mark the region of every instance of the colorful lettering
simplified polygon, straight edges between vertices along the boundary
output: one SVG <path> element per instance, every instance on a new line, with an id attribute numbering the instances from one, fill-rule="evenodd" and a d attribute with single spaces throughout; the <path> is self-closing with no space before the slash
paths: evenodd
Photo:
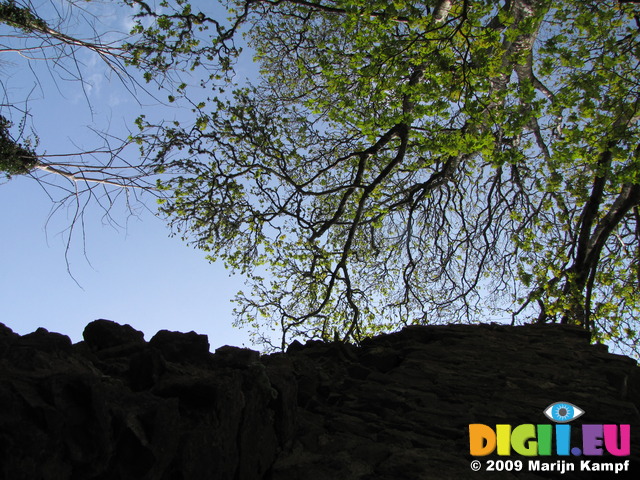
<path id="1" fill-rule="evenodd" d="M 486 456 L 495 453 L 501 456 L 507 456 L 512 454 L 512 449 L 515 454 L 526 456 L 552 456 L 555 435 L 555 454 L 559 456 L 579 455 L 592 456 L 601 456 L 606 453 L 617 456 L 630 456 L 630 425 L 601 424 L 591 425 L 582 425 L 582 448 L 578 447 L 571 448 L 571 426 L 567 424 L 555 424 L 555 430 L 551 424 L 523 424 L 513 427 L 508 424 L 495 424 L 495 429 L 485 424 L 469 424 L 469 437 L 470 455 L 475 456 Z"/>

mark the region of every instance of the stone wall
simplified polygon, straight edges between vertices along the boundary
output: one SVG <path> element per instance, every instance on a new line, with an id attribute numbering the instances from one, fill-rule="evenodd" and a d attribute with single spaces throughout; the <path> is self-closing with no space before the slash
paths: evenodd
<path id="1" fill-rule="evenodd" d="M 636 478 L 640 469 L 640 413 L 640 373 L 633 359 L 610 354 L 604 346 L 590 345 L 583 330 L 558 325 L 509 327 L 496 325 L 410 327 L 399 332 L 368 339 L 361 346 L 316 342 L 292 345 L 286 354 L 262 356 L 252 350 L 226 346 L 210 353 L 206 335 L 160 331 L 148 343 L 135 328 L 100 319 L 86 326 L 83 342 L 72 345 L 68 337 L 41 329 L 22 337 L 0 324 L 0 477 L 4 479 L 103 479 L 370 480 L 401 479 L 554 478 L 553 474 L 537 472 L 494 473 L 470 471 L 468 425 L 472 423 L 495 424 L 551 423 L 541 412 L 555 401 L 570 401 L 586 412 L 573 429 L 577 434 L 580 423 L 630 424 L 632 437 L 631 474 L 621 473 L 614 478 Z M 567 472 L 557 478 L 610 478 L 607 474 Z M 509 457 L 481 457 L 485 466 L 487 458 L 527 459 L 516 455 Z M 604 456 L 597 461 L 622 461 L 619 457 Z M 567 457 L 567 461 L 578 462 L 582 457 Z M 558 457 L 535 457 L 554 462 Z"/>

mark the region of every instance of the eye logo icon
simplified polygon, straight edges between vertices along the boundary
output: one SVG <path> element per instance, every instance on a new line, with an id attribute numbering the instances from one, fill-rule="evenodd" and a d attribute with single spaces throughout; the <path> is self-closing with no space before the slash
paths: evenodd
<path id="1" fill-rule="evenodd" d="M 557 423 L 567 423 L 576 419 L 585 413 L 582 409 L 568 402 L 555 402 L 546 408 L 543 413 L 551 420 Z"/>

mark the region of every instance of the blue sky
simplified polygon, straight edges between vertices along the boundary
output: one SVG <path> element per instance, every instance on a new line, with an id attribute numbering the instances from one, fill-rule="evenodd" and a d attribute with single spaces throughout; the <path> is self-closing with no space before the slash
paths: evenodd
<path id="1" fill-rule="evenodd" d="M 103 225 L 95 215 L 88 214 L 86 250 L 87 259 L 83 258 L 82 245 L 78 242 L 72 244 L 70 267 L 80 286 L 76 284 L 67 271 L 64 255 L 65 243 L 58 230 L 64 225 L 64 219 L 59 219 L 45 229 L 50 203 L 42 191 L 28 179 L 16 179 L 0 187 L 0 200 L 4 207 L 0 211 L 0 224 L 4 227 L 0 242 L 2 254 L 2 322 L 18 333 L 25 334 L 41 326 L 70 336 L 73 341 L 81 340 L 82 330 L 88 322 L 98 318 L 105 318 L 128 324 L 144 332 L 147 340 L 160 329 L 184 331 L 194 330 L 208 335 L 211 346 L 249 344 L 247 333 L 231 327 L 232 320 L 230 299 L 242 285 L 242 278 L 231 277 L 221 264 L 208 264 L 201 252 L 190 248 L 177 238 L 169 238 L 167 226 L 147 211 L 137 219 L 131 218 L 126 227 L 119 230 Z"/>
<path id="2" fill-rule="evenodd" d="M 231 275 L 221 264 L 211 264 L 205 260 L 204 253 L 188 246 L 178 238 L 170 238 L 168 226 L 154 215 L 155 203 L 151 197 L 146 202 L 152 211 L 139 209 L 137 217 L 129 217 L 121 204 L 113 214 L 120 227 L 104 221 L 99 208 L 88 208 L 85 220 L 86 243 L 78 233 L 72 239 L 69 257 L 70 276 L 65 258 L 66 233 L 72 211 L 60 210 L 50 217 L 52 203 L 43 189 L 33 179 L 17 177 L 0 185 L 0 224 L 2 228 L 0 239 L 0 298 L 2 302 L 0 321 L 19 334 L 26 334 L 40 327 L 69 335 L 74 342 L 81 340 L 84 326 L 94 319 L 103 318 L 129 324 L 145 333 L 147 340 L 159 330 L 194 331 L 208 335 L 212 349 L 225 344 L 250 346 L 249 333 L 232 327 L 232 297 L 243 285 L 243 278 Z M 133 120 L 141 113 L 163 112 L 164 118 L 180 115 L 179 111 L 162 105 L 139 92 L 137 99 L 132 97 L 119 82 L 111 78 L 95 56 L 85 52 L 79 54 L 87 84 L 84 93 L 76 81 L 65 81 L 63 73 L 49 70 L 50 65 L 41 61 L 28 61 L 19 55 L 3 52 L 0 56 L 0 73 L 6 97 L 13 101 L 29 99 L 30 116 L 26 125 L 41 137 L 38 152 L 56 153 L 94 147 L 100 143 L 89 129 L 96 128 L 123 136 L 134 127 Z M 103 4 L 100 19 L 106 27 L 124 30 L 129 22 L 109 4 Z M 0 26 L 0 35 L 8 33 L 8 27 Z"/>

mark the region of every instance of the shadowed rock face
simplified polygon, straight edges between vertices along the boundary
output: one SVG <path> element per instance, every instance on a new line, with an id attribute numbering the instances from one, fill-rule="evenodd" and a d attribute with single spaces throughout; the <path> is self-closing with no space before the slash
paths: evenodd
<path id="1" fill-rule="evenodd" d="M 210 354 L 206 335 L 161 331 L 147 343 L 135 328 L 100 319 L 86 326 L 83 342 L 72 345 L 68 337 L 41 329 L 21 337 L 0 323 L 0 479 L 161 479 L 172 480 L 215 479 L 328 480 L 510 478 L 555 478 L 546 472 L 476 473 L 470 471 L 468 424 L 550 424 L 542 411 L 555 401 L 569 401 L 587 412 L 571 426 L 577 435 L 581 424 L 631 424 L 631 457 L 602 456 L 595 461 L 631 461 L 631 475 L 618 474 L 614 478 L 636 478 L 640 469 L 640 413 L 640 371 L 633 360 L 607 353 L 606 347 L 590 345 L 583 330 L 561 326 L 417 326 L 367 340 L 360 346 L 315 342 L 291 345 L 287 353 L 262 356 L 251 350 L 225 346 Z M 568 472 L 556 478 L 608 478 L 604 473 Z M 525 461 L 529 459 L 515 454 L 510 457 L 482 457 Z M 576 464 L 587 457 L 563 457 Z M 533 458 L 555 462 L 559 456 Z"/>

